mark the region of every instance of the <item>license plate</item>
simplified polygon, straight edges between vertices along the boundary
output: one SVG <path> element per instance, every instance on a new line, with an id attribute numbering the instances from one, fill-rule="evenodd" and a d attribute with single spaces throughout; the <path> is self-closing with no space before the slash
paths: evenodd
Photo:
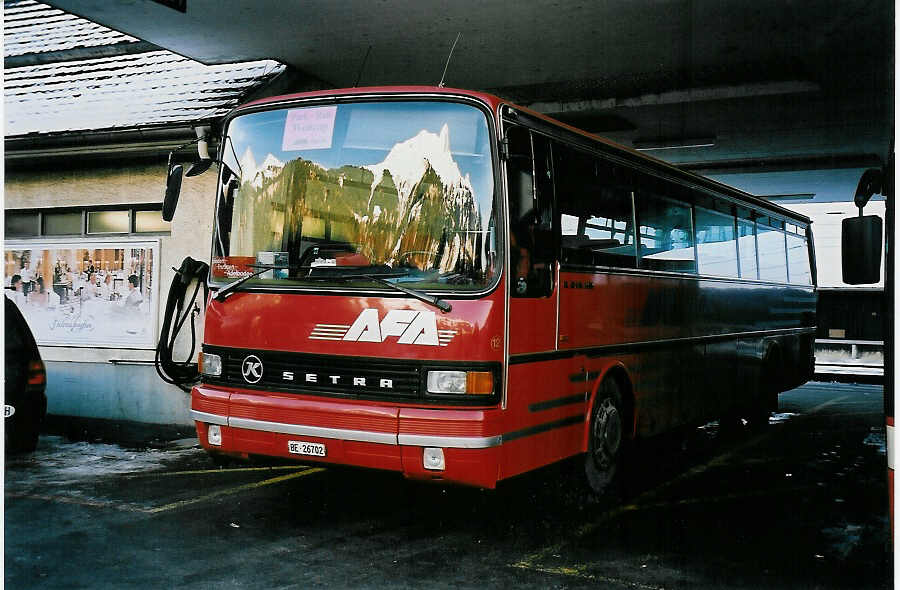
<path id="1" fill-rule="evenodd" d="M 326 447 L 324 444 L 301 441 L 289 441 L 288 446 L 289 452 L 293 454 L 321 457 L 326 457 Z"/>

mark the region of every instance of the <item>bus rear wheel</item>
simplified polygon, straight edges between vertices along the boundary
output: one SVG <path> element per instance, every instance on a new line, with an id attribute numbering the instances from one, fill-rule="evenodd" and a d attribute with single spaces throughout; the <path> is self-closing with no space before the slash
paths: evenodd
<path id="1" fill-rule="evenodd" d="M 620 481 L 624 454 L 628 441 L 625 431 L 625 426 L 628 422 L 624 411 L 621 392 L 619 386 L 614 379 L 607 378 L 601 384 L 598 390 L 590 421 L 588 441 L 588 451 L 585 460 L 585 474 L 590 490 L 600 496 L 607 493 Z"/>

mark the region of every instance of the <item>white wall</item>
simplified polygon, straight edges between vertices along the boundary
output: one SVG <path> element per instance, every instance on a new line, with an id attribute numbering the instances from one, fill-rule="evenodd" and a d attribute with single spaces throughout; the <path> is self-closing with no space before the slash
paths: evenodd
<path id="1" fill-rule="evenodd" d="M 190 425 L 188 394 L 158 378 L 152 365 L 155 351 L 151 348 L 108 348 L 65 346 L 40 346 L 41 354 L 47 365 L 48 413 L 89 418 L 104 418 L 158 424 Z M 163 199 L 166 167 L 162 164 L 134 165 L 111 165 L 59 171 L 7 171 L 4 185 L 6 209 L 24 209 L 110 205 L 132 206 L 147 203 L 160 204 Z M 214 169 L 202 176 L 184 179 L 179 206 L 172 223 L 170 235 L 160 237 L 158 316 L 161 320 L 169 288 L 175 275 L 173 267 L 178 267 L 186 255 L 209 263 L 216 175 Z M 182 361 L 187 353 L 188 336 L 179 340 L 175 358 Z M 198 344 L 202 339 L 202 316 L 198 321 Z"/>

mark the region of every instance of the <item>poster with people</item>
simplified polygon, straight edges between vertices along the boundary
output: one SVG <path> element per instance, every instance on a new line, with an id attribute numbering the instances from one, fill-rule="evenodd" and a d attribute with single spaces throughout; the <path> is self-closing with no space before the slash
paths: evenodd
<path id="1" fill-rule="evenodd" d="M 5 244 L 4 284 L 7 296 L 17 304 L 28 322 L 38 344 L 72 346 L 119 346 L 133 348 L 154 348 L 156 344 L 158 260 L 158 242 L 49 243 Z"/>

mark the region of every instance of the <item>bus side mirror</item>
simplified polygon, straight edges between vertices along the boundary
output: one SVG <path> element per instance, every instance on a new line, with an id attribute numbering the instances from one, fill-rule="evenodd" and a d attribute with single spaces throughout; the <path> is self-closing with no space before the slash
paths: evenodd
<path id="1" fill-rule="evenodd" d="M 842 266 L 843 282 L 852 285 L 879 283 L 881 277 L 882 225 L 882 219 L 874 215 L 843 219 L 842 224 Z"/>
<path id="2" fill-rule="evenodd" d="M 859 216 L 842 220 L 842 277 L 844 283 L 853 285 L 878 283 L 881 278 L 882 220 L 879 216 L 863 216 L 863 208 L 874 194 L 883 193 L 883 172 L 877 169 L 869 169 L 864 172 L 859 182 L 854 201 L 859 209 Z"/>
<path id="3" fill-rule="evenodd" d="M 182 175 L 183 167 L 179 164 L 173 164 L 173 154 L 169 154 L 169 163 L 167 171 L 167 175 L 165 197 L 162 210 L 162 216 L 164 220 L 168 222 L 172 220 L 179 198 L 182 182 Z"/>

